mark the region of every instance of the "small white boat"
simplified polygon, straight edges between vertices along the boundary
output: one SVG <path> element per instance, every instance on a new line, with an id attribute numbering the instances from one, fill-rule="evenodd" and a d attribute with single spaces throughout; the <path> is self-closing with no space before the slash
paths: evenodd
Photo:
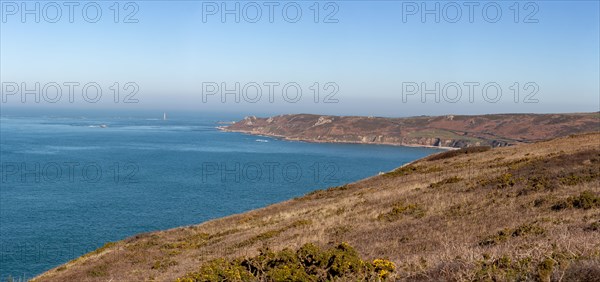
<path id="1" fill-rule="evenodd" d="M 254 141 L 259 142 L 265 142 L 265 143 L 270 141 L 262 139 L 257 139 Z"/>
<path id="2" fill-rule="evenodd" d="M 102 128 L 106 128 L 109 127 L 105 124 L 102 124 L 98 127 Z"/>

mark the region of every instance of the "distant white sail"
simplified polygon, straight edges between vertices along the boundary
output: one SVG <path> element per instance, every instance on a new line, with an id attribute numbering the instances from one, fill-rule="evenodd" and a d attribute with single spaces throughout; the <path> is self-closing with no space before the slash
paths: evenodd
<path id="1" fill-rule="evenodd" d="M 166 113 L 163 113 L 163 120 L 167 120 L 167 117 Z"/>

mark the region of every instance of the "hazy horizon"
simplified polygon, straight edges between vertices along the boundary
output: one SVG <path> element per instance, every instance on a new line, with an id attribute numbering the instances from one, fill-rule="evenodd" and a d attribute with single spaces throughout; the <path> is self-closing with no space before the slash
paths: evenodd
<path id="1" fill-rule="evenodd" d="M 370 114 L 366 113 L 362 114 L 358 113 L 352 114 L 302 111 L 294 112 L 268 112 L 252 111 L 248 112 L 236 111 L 202 111 L 167 109 L 100 109 L 44 108 L 40 109 L 30 108 L 6 108 L 6 106 L 0 116 L 5 117 L 38 117 L 42 116 L 65 117 L 72 117 L 76 116 L 85 117 L 133 118 L 152 118 L 150 117 L 162 118 L 163 114 L 167 114 L 169 119 L 196 117 L 209 117 L 226 119 L 229 118 L 237 118 L 241 119 L 247 116 L 268 117 L 281 115 L 308 114 L 314 115 L 349 116 L 370 116 L 396 118 L 428 116 L 464 115 L 468 116 L 473 115 L 516 114 L 565 114 L 588 113 L 596 113 L 600 110 L 590 111 L 556 111 L 548 112 L 544 111 L 536 112 L 469 112 L 465 113 L 447 112 L 443 113 L 421 114 Z"/>
<path id="2" fill-rule="evenodd" d="M 65 2 L 55 5 L 44 2 L 3 2 L 0 41 L 0 79 L 2 83 L 2 109 L 139 110 L 244 113 L 313 113 L 318 114 L 404 116 L 458 114 L 584 112 L 597 111 L 600 103 L 598 1 L 576 1 L 510 2 L 451 2 L 367 1 L 311 2 L 231 2 L 161 1 L 119 2 L 118 7 L 109 2 L 73 6 L 74 14 L 70 15 Z M 96 8 L 102 13 L 97 18 L 93 12 Z M 37 8 L 38 14 L 23 11 Z"/>

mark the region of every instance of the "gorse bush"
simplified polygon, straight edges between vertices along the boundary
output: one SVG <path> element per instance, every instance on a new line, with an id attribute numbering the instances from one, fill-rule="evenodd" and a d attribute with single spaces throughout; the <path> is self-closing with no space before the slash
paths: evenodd
<path id="1" fill-rule="evenodd" d="M 520 237 L 532 235 L 542 235 L 546 233 L 546 230 L 542 227 L 536 224 L 524 224 L 514 228 L 506 228 L 499 231 L 495 234 L 487 236 L 481 240 L 478 244 L 481 246 L 486 246 L 497 245 L 508 240 L 513 237 Z"/>
<path id="2" fill-rule="evenodd" d="M 417 166 L 409 165 L 408 166 L 404 166 L 396 169 L 390 172 L 384 174 L 384 176 L 389 177 L 395 177 L 409 175 L 415 173 L 422 172 L 425 168 L 421 166 Z"/>
<path id="3" fill-rule="evenodd" d="M 276 253 L 266 249 L 261 250 L 259 255 L 249 258 L 229 260 L 221 258 L 210 261 L 201 266 L 198 272 L 189 273 L 183 277 L 177 279 L 177 282 L 216 281 L 328 281 L 340 279 L 344 280 L 363 281 L 392 280 L 395 276 L 396 266 L 393 262 L 383 259 L 377 259 L 372 262 L 362 260 L 356 251 L 349 244 L 343 243 L 335 247 L 324 250 L 313 244 L 306 244 L 294 252 L 287 248 Z"/>
<path id="4" fill-rule="evenodd" d="M 556 211 L 557 211 L 569 208 L 586 209 L 596 208 L 600 207 L 600 197 L 594 193 L 590 191 L 584 191 L 577 196 L 573 196 L 566 198 L 568 199 L 561 200 L 555 203 L 551 208 Z"/>
<path id="5" fill-rule="evenodd" d="M 429 186 L 429 188 L 433 188 L 433 189 L 442 187 L 443 186 L 447 184 L 457 183 L 463 180 L 463 178 L 457 176 L 453 176 L 442 180 L 438 182 L 432 183 Z"/>
<path id="6" fill-rule="evenodd" d="M 405 215 L 409 215 L 418 218 L 425 216 L 426 210 L 416 204 L 407 204 L 403 202 L 398 202 L 393 205 L 391 210 L 389 212 L 381 213 L 376 219 L 386 221 L 392 222 L 401 219 Z"/>

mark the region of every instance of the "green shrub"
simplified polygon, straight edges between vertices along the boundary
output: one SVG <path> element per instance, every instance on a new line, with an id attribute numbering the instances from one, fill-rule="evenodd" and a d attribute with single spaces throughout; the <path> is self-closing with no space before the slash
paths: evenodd
<path id="1" fill-rule="evenodd" d="M 473 281 L 529 281 L 531 276 L 530 271 L 532 259 L 528 257 L 517 260 L 514 260 L 507 256 L 503 256 L 492 260 L 489 256 L 484 256 L 484 259 L 479 261 L 475 270 L 475 276 Z"/>
<path id="2" fill-rule="evenodd" d="M 569 255 L 570 252 L 553 252 L 544 254 L 538 258 L 529 257 L 519 258 L 510 257 L 505 255 L 500 257 L 492 258 L 488 254 L 484 254 L 484 258 L 478 261 L 474 271 L 473 275 L 469 275 L 468 281 L 554 281 L 552 278 L 559 272 L 561 278 L 555 281 L 597 281 L 600 271 L 597 260 Z"/>
<path id="3" fill-rule="evenodd" d="M 560 200 L 553 205 L 552 205 L 551 209 L 557 211 L 569 208 L 587 209 L 596 208 L 600 207 L 600 197 L 594 193 L 586 190 L 582 192 L 577 196 L 571 196 L 566 199 Z"/>
<path id="4" fill-rule="evenodd" d="M 178 278 L 176 282 L 215 281 L 213 282 L 221 281 L 257 281 L 257 279 L 250 274 L 246 269 L 237 263 L 234 263 L 222 258 L 218 259 L 212 260 L 201 267 L 199 272 L 189 273 L 184 277 Z"/>
<path id="5" fill-rule="evenodd" d="M 513 179 L 513 175 L 509 173 L 505 173 L 497 178 L 497 187 L 498 189 L 502 189 L 511 187 L 515 185 L 515 180 Z"/>
<path id="6" fill-rule="evenodd" d="M 424 216 L 426 212 L 425 210 L 416 204 L 404 204 L 403 202 L 399 202 L 394 204 L 391 211 L 384 213 L 380 214 L 377 218 L 379 220 L 391 221 L 395 221 L 401 218 L 405 215 L 409 215 L 416 218 L 420 218 Z"/>
<path id="7" fill-rule="evenodd" d="M 176 261 L 171 260 L 167 259 L 162 259 L 164 260 L 156 260 L 152 266 L 151 269 L 158 270 L 164 270 L 172 266 L 178 265 L 178 262 Z"/>
<path id="8" fill-rule="evenodd" d="M 549 282 L 551 277 L 554 266 L 554 261 L 549 258 L 545 258 L 538 266 L 538 280 L 544 282 L 548 281 Z"/>
<path id="9" fill-rule="evenodd" d="M 551 189 L 553 186 L 550 181 L 546 176 L 539 176 L 535 175 L 533 176 L 528 178 L 527 181 L 526 188 L 524 188 L 528 191 L 541 191 L 547 189 Z"/>
<path id="10" fill-rule="evenodd" d="M 559 177 L 559 182 L 564 185 L 572 186 L 583 183 L 592 181 L 600 177 L 600 171 L 597 167 L 592 167 L 586 168 L 571 172 L 568 173 Z M 594 160 L 596 159 L 591 159 Z"/>
<path id="11" fill-rule="evenodd" d="M 206 263 L 196 272 L 189 273 L 176 280 L 180 282 L 211 281 L 340 281 L 365 281 L 388 280 L 394 279 L 396 267 L 394 263 L 384 259 L 376 259 L 372 263 L 362 260 L 356 251 L 349 244 L 343 243 L 325 251 L 312 244 L 306 244 L 296 251 L 287 249 L 277 252 L 273 252 L 267 249 L 261 250 L 259 255 L 251 258 L 229 260 L 221 258 Z"/>
<path id="12" fill-rule="evenodd" d="M 433 183 L 429 185 L 429 188 L 438 188 L 444 185 L 448 184 L 457 183 L 463 180 L 463 178 L 455 176 L 454 176 L 442 180 L 438 182 Z"/>
<path id="13" fill-rule="evenodd" d="M 512 237 L 521 237 L 531 235 L 540 235 L 545 234 L 546 230 L 542 227 L 538 225 L 534 224 L 524 224 L 514 228 L 506 228 L 499 231 L 495 234 L 488 236 L 484 237 L 479 243 L 480 246 L 489 246 L 498 244 L 506 241 Z"/>
<path id="14" fill-rule="evenodd" d="M 396 265 L 392 262 L 388 260 L 382 259 L 376 259 L 373 261 L 373 265 L 375 269 L 375 272 L 378 274 L 379 278 L 384 279 L 389 278 L 392 273 L 396 271 Z"/>
<path id="15" fill-rule="evenodd" d="M 496 245 L 505 241 L 510 237 L 510 233 L 511 233 L 510 229 L 504 229 L 499 231 L 495 234 L 484 237 L 479 243 L 480 246 L 485 246 Z"/>
<path id="16" fill-rule="evenodd" d="M 516 185 L 517 184 L 516 180 L 513 175 L 514 174 L 509 173 L 505 173 L 503 174 L 493 178 L 489 177 L 484 177 L 480 179 L 477 181 L 479 186 L 490 188 L 505 189 L 510 188 Z"/>
<path id="17" fill-rule="evenodd" d="M 108 266 L 104 264 L 102 265 L 96 266 L 87 272 L 89 276 L 94 277 L 101 277 L 109 275 L 107 270 Z"/>
<path id="18" fill-rule="evenodd" d="M 583 209 L 589 209 L 600 206 L 600 197 L 599 197 L 590 191 L 584 191 L 577 197 L 575 197 L 571 199 L 571 204 L 572 202 L 573 207 Z"/>
<path id="19" fill-rule="evenodd" d="M 383 174 L 383 176 L 388 177 L 395 177 L 409 175 L 413 173 L 419 172 L 423 170 L 423 167 L 421 166 L 408 165 L 396 169 L 390 172 Z"/>

